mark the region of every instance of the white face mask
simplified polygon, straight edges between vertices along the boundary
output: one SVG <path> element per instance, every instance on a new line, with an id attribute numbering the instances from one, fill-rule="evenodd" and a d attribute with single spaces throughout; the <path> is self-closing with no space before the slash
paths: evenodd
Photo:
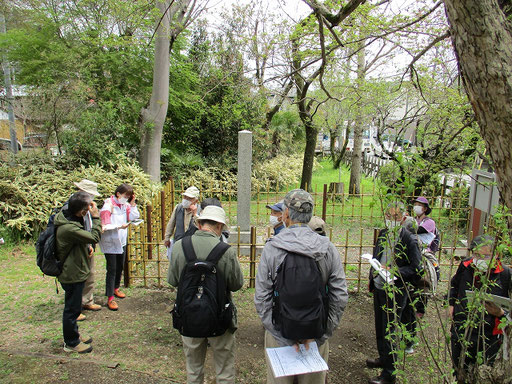
<path id="1" fill-rule="evenodd" d="M 271 215 L 269 219 L 269 221 L 270 225 L 274 227 L 280 223 L 279 218 L 276 216 Z"/>
<path id="2" fill-rule="evenodd" d="M 124 204 L 129 200 L 125 197 L 121 197 L 119 199 L 118 197 L 118 201 L 122 204 Z"/>
<path id="3" fill-rule="evenodd" d="M 183 199 L 182 202 L 182 206 L 186 209 L 190 208 L 190 207 L 192 204 L 192 202 L 186 199 Z"/>
<path id="4" fill-rule="evenodd" d="M 422 206 L 416 205 L 413 208 L 414 213 L 416 216 L 420 216 L 424 212 L 424 208 Z"/>
<path id="5" fill-rule="evenodd" d="M 489 267 L 489 263 L 487 260 L 481 259 L 477 259 L 475 258 L 473 262 L 477 269 L 482 272 L 487 272 L 487 271 Z"/>

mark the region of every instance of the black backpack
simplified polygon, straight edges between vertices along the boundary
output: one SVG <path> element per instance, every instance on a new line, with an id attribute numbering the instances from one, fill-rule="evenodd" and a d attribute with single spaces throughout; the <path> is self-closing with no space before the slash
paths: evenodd
<path id="1" fill-rule="evenodd" d="M 225 333 L 230 326 L 233 314 L 233 306 L 229 299 L 224 277 L 217 267 L 218 261 L 230 246 L 223 242 L 219 242 L 212 250 L 205 261 L 198 260 L 193 248 L 190 235 L 181 239 L 187 263 L 182 271 L 178 285 L 177 296 L 172 314 L 173 318 L 173 327 L 179 331 L 181 335 L 189 337 L 208 337 L 219 336 Z"/>
<path id="2" fill-rule="evenodd" d="M 46 229 L 41 232 L 35 245 L 36 251 L 36 261 L 37 265 L 45 275 L 57 277 L 62 273 L 62 270 L 65 259 L 61 261 L 57 258 L 56 251 L 56 235 L 57 229 L 54 225 L 54 221 L 55 213 L 50 216 Z"/>
<path id="3" fill-rule="evenodd" d="M 296 341 L 300 340 L 321 338 L 326 333 L 329 307 L 328 302 L 328 288 L 324 283 L 318 262 L 310 257 L 294 253 L 288 253 L 278 268 L 276 278 L 273 285 L 274 290 L 272 314 L 272 320 L 275 327 L 285 338 Z"/>

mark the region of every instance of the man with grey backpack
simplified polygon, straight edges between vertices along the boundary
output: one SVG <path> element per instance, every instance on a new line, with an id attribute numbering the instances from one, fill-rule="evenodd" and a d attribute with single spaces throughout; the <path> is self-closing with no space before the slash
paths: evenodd
<path id="1" fill-rule="evenodd" d="M 256 310 L 262 321 L 265 328 L 265 348 L 292 346 L 298 349 L 300 344 L 304 344 L 307 350 L 311 342 L 316 342 L 320 354 L 324 360 L 328 361 L 329 349 L 328 340 L 337 326 L 348 301 L 348 295 L 344 271 L 338 251 L 328 238 L 313 231 L 308 225 L 312 217 L 314 204 L 312 196 L 306 190 L 294 189 L 286 195 L 283 202 L 283 218 L 286 228 L 267 242 L 262 253 L 256 278 L 255 301 Z M 325 383 L 326 371 L 300 375 L 275 378 L 267 357 L 267 383 L 293 383 L 296 378 L 299 384 L 311 383 Z"/>

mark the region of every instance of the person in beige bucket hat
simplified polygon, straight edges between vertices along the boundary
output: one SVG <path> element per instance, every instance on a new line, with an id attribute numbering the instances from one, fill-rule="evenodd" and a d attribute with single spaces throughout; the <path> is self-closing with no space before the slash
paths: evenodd
<path id="1" fill-rule="evenodd" d="M 212 350 L 217 383 L 235 383 L 235 332 L 237 328 L 236 312 L 234 308 L 229 327 L 217 336 L 195 337 L 182 335 L 183 349 L 186 359 L 187 383 L 204 383 L 204 366 L 207 347 Z M 214 205 L 210 205 L 205 207 L 197 219 L 198 229 L 192 236 L 186 236 L 176 242 L 173 247 L 167 278 L 168 283 L 178 288 L 177 298 L 180 294 L 180 281 L 188 260 L 192 249 L 197 259 L 191 262 L 206 261 L 213 249 L 219 247 L 221 240 L 222 230 L 227 228 L 226 214 L 223 208 Z M 243 285 L 243 274 L 237 256 L 235 247 L 226 247 L 224 253 L 217 259 L 216 268 L 225 283 L 229 305 L 234 305 L 232 300 L 231 293 L 240 289 Z"/>

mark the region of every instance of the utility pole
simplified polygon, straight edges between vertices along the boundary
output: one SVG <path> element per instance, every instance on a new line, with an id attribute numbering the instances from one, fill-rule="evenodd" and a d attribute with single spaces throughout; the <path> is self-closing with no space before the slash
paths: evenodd
<path id="1" fill-rule="evenodd" d="M 16 154 L 18 150 L 14 111 L 13 106 L 14 98 L 12 93 L 11 74 L 11 69 L 7 57 L 5 50 L 2 54 L 2 66 L 4 74 L 4 78 L 8 111 L 9 126 L 11 146 L 11 153 Z M 4 14 L 0 10 L 0 33 L 6 34 L 6 26 Z"/>

